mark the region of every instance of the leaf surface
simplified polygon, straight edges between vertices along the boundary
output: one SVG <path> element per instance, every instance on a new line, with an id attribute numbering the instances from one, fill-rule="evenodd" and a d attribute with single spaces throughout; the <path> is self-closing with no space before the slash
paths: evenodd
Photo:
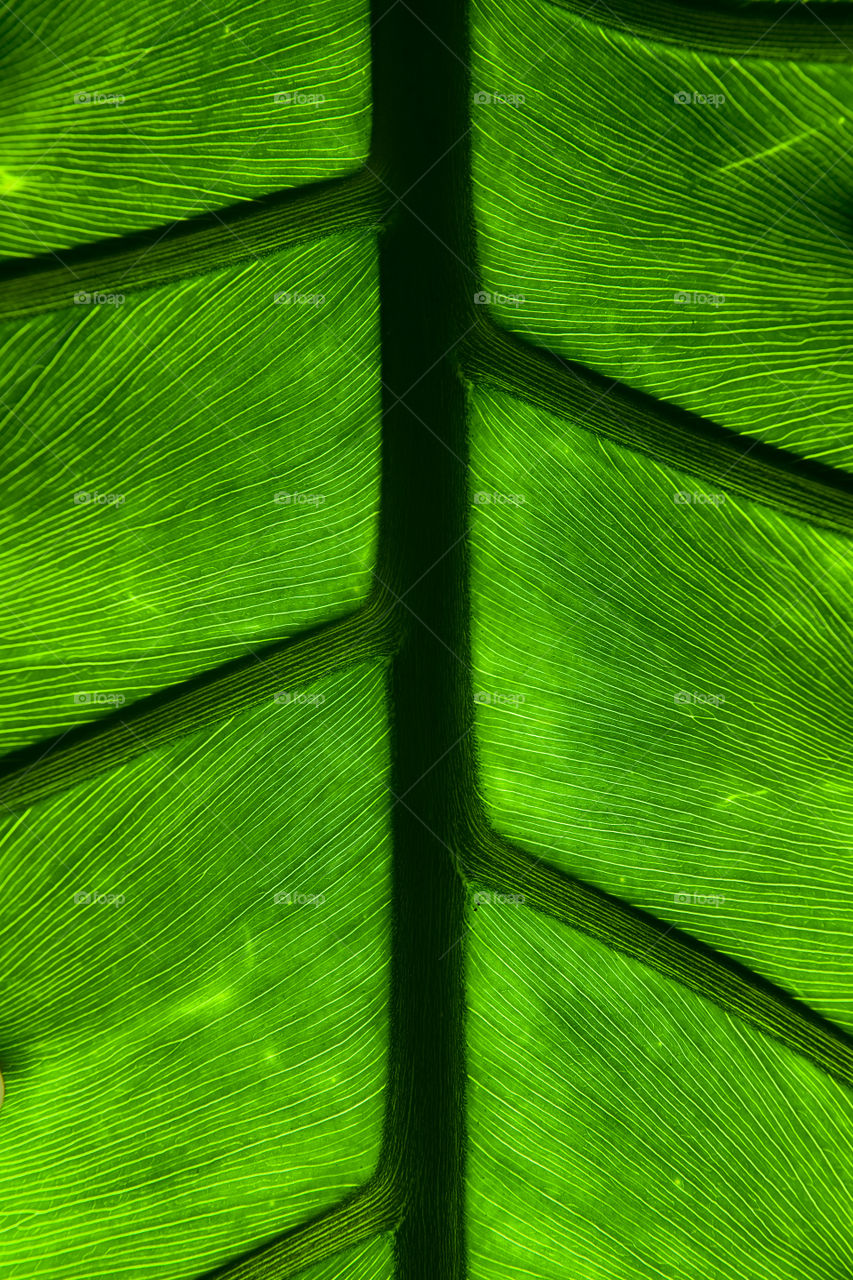
<path id="1" fill-rule="evenodd" d="M 386 1235 L 330 1258 L 299 1274 L 297 1280 L 393 1280 L 393 1248 L 391 1239 Z"/>
<path id="2" fill-rule="evenodd" d="M 609 11 L 582 17 L 538 0 L 476 0 L 473 19 L 474 190 L 483 285 L 502 324 L 559 353 L 751 436 L 848 469 L 853 465 L 850 412 L 853 377 L 849 324 L 853 285 L 848 191 L 853 181 L 853 117 L 847 64 L 807 58 L 795 42 L 780 51 L 772 17 L 749 55 L 736 57 L 636 37 L 629 22 L 618 29 Z M 828 51 L 844 55 L 844 45 L 814 17 Z"/>
<path id="3" fill-rule="evenodd" d="M 5 1274 L 67 1280 L 85 1276 L 178 1280 L 203 1272 L 337 1202 L 369 1178 L 378 1157 L 387 1053 L 388 873 L 385 718 L 382 668 L 367 666 L 323 680 L 294 702 L 266 702 L 4 821 L 2 924 L 6 965 L 1 1048 L 6 1087 L 0 1172 Z"/>
<path id="4" fill-rule="evenodd" d="M 479 906 L 472 926 L 469 971 L 470 1008 L 471 1140 L 469 1192 L 472 1280 L 743 1280 L 837 1280 L 853 1263 L 853 1232 L 845 1189 L 851 1179 L 850 1093 L 797 1056 L 663 977 L 520 905 L 506 903 Z"/>
<path id="5" fill-rule="evenodd" d="M 121 305 L 81 303 L 0 327 L 3 331 L 6 500 L 0 520 L 0 570 L 6 583 L 3 738 L 6 749 L 66 729 L 320 621 L 343 614 L 363 601 L 370 589 L 379 491 L 379 402 L 375 246 L 373 237 L 352 233 L 166 287 L 131 293 Z"/>
<path id="6" fill-rule="evenodd" d="M 853 599 L 849 541 L 703 485 L 508 396 L 481 390 L 473 396 L 473 626 L 481 781 L 491 819 L 497 829 L 548 862 L 643 908 L 738 959 L 848 1027 L 851 1023 L 849 968 L 853 799 L 850 782 L 849 640 Z"/>
<path id="7" fill-rule="evenodd" d="M 6 91 L 6 136 L 0 190 L 5 215 L 0 224 L 0 255 L 37 254 L 189 217 L 270 192 L 344 174 L 357 168 L 367 152 L 369 124 L 367 6 L 357 0 L 307 0 L 282 6 L 267 0 L 209 5 L 203 0 L 154 0 L 139 8 L 96 0 L 82 15 L 75 7 L 25 0 L 4 10 L 0 23 Z"/>

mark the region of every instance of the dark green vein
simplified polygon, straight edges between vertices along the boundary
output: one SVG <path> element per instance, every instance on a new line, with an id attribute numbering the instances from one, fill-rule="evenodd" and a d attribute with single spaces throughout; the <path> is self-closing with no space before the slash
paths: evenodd
<path id="1" fill-rule="evenodd" d="M 393 852 L 390 1113 L 400 1125 L 408 1206 L 395 1239 L 396 1280 L 463 1280 L 466 1273 L 465 1220 L 465 1008 L 463 947 L 454 947 L 464 923 L 467 892 L 457 864 L 461 794 L 473 781 L 467 544 L 468 472 L 465 389 L 453 356 L 468 323 L 475 283 L 470 208 L 469 86 L 466 6 L 458 0 L 373 0 L 374 155 L 388 165 L 388 183 L 400 200 L 379 240 L 381 342 L 383 387 L 382 488 L 379 575 L 404 602 L 405 635 L 389 672 L 389 704 L 392 709 L 392 812 Z"/>
<path id="2" fill-rule="evenodd" d="M 52 739 L 17 751 L 0 760 L 0 805 L 9 810 L 30 805 L 195 730 L 216 723 L 278 692 L 307 685 L 329 674 L 393 652 L 396 642 L 396 617 L 386 595 L 377 592 L 364 607 L 344 617 L 259 648 L 256 652 L 142 699 L 130 707 Z"/>
<path id="3" fill-rule="evenodd" d="M 548 915 L 670 978 L 776 1039 L 846 1085 L 853 1086 L 853 1037 L 789 994 L 732 959 L 644 911 L 581 882 L 540 861 L 478 823 L 472 823 L 472 836 L 464 858 L 466 872 L 472 881 L 489 887 L 523 894 L 526 905 Z"/>
<path id="4" fill-rule="evenodd" d="M 15 318 L 74 305 L 75 292 L 127 293 L 159 286 L 272 254 L 283 247 L 360 228 L 378 227 L 388 200 L 387 190 L 375 172 L 366 168 L 345 178 L 293 189 L 160 228 L 111 239 L 62 252 L 61 260 L 54 254 L 0 264 L 0 318 Z"/>
<path id="5" fill-rule="evenodd" d="M 605 0 L 546 0 L 558 8 L 564 9 L 596 26 L 698 52 L 717 53 L 726 56 L 781 60 L 846 62 L 853 61 L 853 4 L 828 1 L 813 3 L 727 3 L 723 0 Z"/>
<path id="6" fill-rule="evenodd" d="M 618 444 L 625 446 L 728 492 L 846 536 L 853 536 L 853 475 L 743 435 L 530 344 L 487 322 L 479 324 L 463 343 L 460 357 L 463 370 L 473 381 L 486 384 L 539 407 Z"/>
<path id="7" fill-rule="evenodd" d="M 394 1228 L 398 1222 L 403 1208 L 398 1191 L 398 1182 L 391 1166 L 380 1164 L 380 1168 L 371 1180 L 340 1203 L 311 1221 L 292 1228 L 273 1241 L 251 1250 L 238 1259 L 206 1273 L 198 1280 L 284 1280 L 325 1259 Z"/>

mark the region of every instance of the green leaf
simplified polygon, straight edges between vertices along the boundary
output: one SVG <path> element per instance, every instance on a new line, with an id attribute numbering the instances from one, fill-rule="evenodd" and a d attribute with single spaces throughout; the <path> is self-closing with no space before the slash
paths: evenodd
<path id="1" fill-rule="evenodd" d="M 0 173 L 0 402 L 6 415 L 0 566 L 5 592 L 0 778 L 0 917 L 7 980 L 0 1006 L 0 1280 L 800 1280 L 838 1280 L 850 1270 L 850 855 L 850 540 L 853 536 L 847 195 L 853 5 L 684 0 L 407 1 L 209 8 L 207 0 L 58 10 L 14 0 L 0 14 L 11 135 Z"/>
<path id="2" fill-rule="evenodd" d="M 351 233 L 168 287 L 130 293 L 119 305 L 67 301 L 63 309 L 0 326 L 4 371 L 0 386 L 7 424 L 3 452 L 7 489 L 0 530 L 9 619 L 0 670 L 7 693 L 0 732 L 7 749 L 68 728 L 312 624 L 342 614 L 363 601 L 370 589 L 379 483 L 375 249 L 372 237 Z"/>
<path id="3" fill-rule="evenodd" d="M 300 1280 L 393 1280 L 393 1256 L 392 1241 L 387 1237 L 380 1237 L 356 1248 L 338 1255 L 315 1266 L 300 1274 Z"/>
<path id="4" fill-rule="evenodd" d="M 648 910 L 741 961 L 848 1027 L 852 1018 L 848 973 L 851 944 L 849 851 L 853 837 L 853 803 L 848 762 L 851 726 L 846 636 L 853 613 L 848 541 L 709 487 L 508 397 L 483 390 L 474 394 L 472 408 L 473 467 L 477 486 L 473 525 L 474 657 L 482 786 L 495 828 L 562 869 Z"/>
<path id="5" fill-rule="evenodd" d="M 849 47 L 816 17 L 803 18 L 804 29 L 788 34 L 775 11 L 740 49 L 723 29 L 720 52 L 685 48 L 701 28 L 701 17 L 674 5 L 650 41 L 636 38 L 637 20 L 657 7 L 638 4 L 622 22 L 611 8 L 562 7 L 533 0 L 511 5 L 475 0 L 473 86 L 491 100 L 474 105 L 474 195 L 484 284 L 502 324 L 546 347 L 751 436 L 849 469 L 853 464 L 848 410 L 853 379 L 848 319 L 853 292 L 849 268 L 850 231 L 847 192 L 853 179 L 853 129 L 848 66 L 828 59 L 849 58 Z"/>
<path id="6" fill-rule="evenodd" d="M 5 1273 L 38 1277 L 191 1276 L 338 1201 L 370 1176 L 378 1156 L 387 1045 L 388 850 L 382 672 L 374 665 L 327 679 L 290 702 L 267 702 L 5 821 L 3 916 L 6 962 L 2 1027 L 3 1067 L 13 1082 L 4 1108 L 0 1176 Z"/>
<path id="7" fill-rule="evenodd" d="M 849 1092 L 803 1060 L 675 984 L 518 904 L 491 902 L 478 908 L 470 937 L 471 1168 L 469 1189 L 471 1280 L 682 1280 L 794 1280 L 803 1275 L 828 1280 L 844 1274 L 853 1260 L 846 1190 L 853 1172 L 848 1134 L 853 1117 Z"/>
<path id="8" fill-rule="evenodd" d="M 7 129 L 0 183 L 6 214 L 0 239 L 0 254 L 38 254 L 199 214 L 273 191 L 351 172 L 366 156 L 369 129 L 367 8 L 357 0 L 312 0 L 283 8 L 266 0 L 210 6 L 202 0 L 155 0 L 141 8 L 96 2 L 59 13 L 41 0 L 28 0 L 4 11 L 0 28 L 5 67 Z"/>

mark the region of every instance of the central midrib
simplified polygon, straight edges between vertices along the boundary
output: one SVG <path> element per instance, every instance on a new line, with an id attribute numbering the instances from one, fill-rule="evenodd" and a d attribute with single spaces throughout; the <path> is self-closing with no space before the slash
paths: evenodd
<path id="1" fill-rule="evenodd" d="M 390 1078 L 385 1143 L 395 1149 L 406 1202 L 396 1244 L 396 1280 L 461 1280 L 466 1271 L 464 1229 L 465 1086 L 463 948 L 466 889 L 459 869 L 463 827 L 463 795 L 474 787 L 468 596 L 466 399 L 455 353 L 473 320 L 475 279 L 471 215 L 467 12 L 460 0 L 374 0 L 372 13 L 374 133 L 371 153 L 398 202 L 380 235 L 380 310 L 383 392 L 383 481 L 378 576 L 396 596 L 406 631 L 390 670 L 392 824 L 394 845 Z"/>

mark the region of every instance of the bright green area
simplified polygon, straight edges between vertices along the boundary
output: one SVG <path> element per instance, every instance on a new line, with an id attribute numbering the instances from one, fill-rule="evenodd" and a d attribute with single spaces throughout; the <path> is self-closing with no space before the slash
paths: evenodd
<path id="1" fill-rule="evenodd" d="M 117 705 L 215 666 L 264 642 L 352 609 L 370 592 L 379 490 L 379 388 L 375 243 L 370 236 L 348 235 L 285 251 L 266 260 L 130 296 L 120 305 L 84 303 L 1 327 L 4 502 L 0 520 L 0 574 L 5 585 L 5 640 L 0 676 L 5 693 L 0 742 L 4 750 L 92 719 Z"/>
<path id="2" fill-rule="evenodd" d="M 31 255 L 183 219 L 270 192 L 344 174 L 359 167 L 369 144 L 369 9 L 364 0 L 252 0 L 211 5 L 204 0 L 151 0 L 140 6 L 95 0 L 84 7 L 20 0 L 0 15 L 0 62 L 4 83 L 4 140 L 0 184 L 0 255 Z"/>
<path id="3" fill-rule="evenodd" d="M 376 663 L 245 708 L 0 822 L 0 933 L 6 946 L 0 1061 L 8 1092 L 0 1118 L 0 1280 L 191 1280 L 336 1204 L 376 1170 L 386 1098 L 390 950 L 388 770 L 384 669 Z M 849 542 L 694 481 L 500 394 L 473 392 L 473 628 L 479 776 L 493 826 L 538 857 L 680 926 L 851 1027 L 851 563 Z M 352 233 L 126 296 L 121 275 L 47 313 L 0 326 L 5 503 L 0 519 L 0 573 L 6 591 L 0 753 L 72 728 L 360 605 L 372 587 L 379 499 L 379 366 L 375 238 Z M 853 85 L 845 65 L 702 55 L 583 20 L 544 0 L 474 0 L 475 188 L 483 287 L 500 324 L 623 381 L 786 449 L 852 468 L 849 189 L 853 180 Z M 690 991 L 543 916 L 491 894 L 470 918 L 469 1280 L 835 1280 L 852 1273 L 850 1096 L 811 1064 Z M 0 257 L 58 252 L 357 170 L 369 146 L 369 14 L 362 0 L 210 7 L 208 0 L 70 8 L 18 1 L 0 14 L 8 136 L 0 170 Z M 309 1266 L 301 1280 L 392 1280 L 394 1247 L 387 1234 Z"/>
<path id="4" fill-rule="evenodd" d="M 853 1108 L 849 1093 L 806 1061 L 676 984 L 521 905 L 492 903 L 473 912 L 470 945 L 469 1051 L 470 1071 L 469 1235 L 471 1280 L 687 1280 L 837 1280 L 853 1267 L 853 1232 L 849 1194 L 853 1163 L 849 1134 Z"/>
<path id="5" fill-rule="evenodd" d="M 853 723 L 849 638 L 853 613 L 853 569 L 848 541 L 745 501 L 741 502 L 505 396 L 480 391 L 473 396 L 473 486 L 481 496 L 473 511 L 473 624 L 478 747 L 490 817 L 498 829 L 547 861 L 654 913 L 744 962 L 839 1021 L 853 1024 L 850 985 L 853 801 L 849 754 Z"/>
<path id="6" fill-rule="evenodd" d="M 296 1280 L 393 1280 L 393 1245 L 391 1236 L 382 1236 L 351 1249 L 335 1255 L 299 1274 Z"/>
<path id="7" fill-rule="evenodd" d="M 853 300 L 853 265 L 848 193 L 853 183 L 853 82 L 848 64 L 762 60 L 760 42 L 749 58 L 735 59 L 639 40 L 628 31 L 603 30 L 541 0 L 475 0 L 473 88 L 492 100 L 474 105 L 475 198 L 483 288 L 508 300 L 492 304 L 502 324 L 558 352 L 745 433 L 846 468 L 853 466 L 850 406 L 853 382 L 849 316 Z"/>
<path id="8" fill-rule="evenodd" d="M 385 1077 L 389 883 L 384 690 L 381 668 L 363 667 L 310 686 L 301 702 L 267 703 L 138 760 L 3 824 L 2 930 L 6 960 L 0 1065 L 7 1085 L 0 1150 L 1 1276 L 69 1280 L 92 1277 L 177 1280 L 195 1275 L 327 1207 L 368 1178 L 378 1157 Z"/>

